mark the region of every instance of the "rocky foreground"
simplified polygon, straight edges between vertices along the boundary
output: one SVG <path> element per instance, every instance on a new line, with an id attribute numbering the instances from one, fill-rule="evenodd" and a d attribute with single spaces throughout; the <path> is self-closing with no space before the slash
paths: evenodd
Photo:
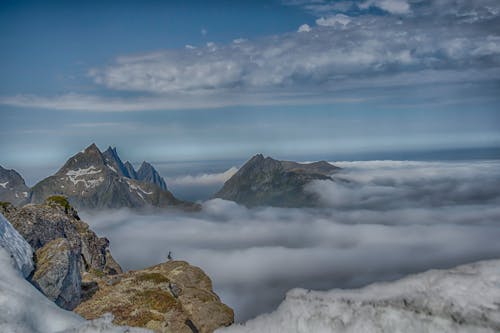
<path id="1" fill-rule="evenodd" d="M 199 268 L 182 261 L 171 261 L 142 270 L 123 273 L 109 251 L 109 241 L 96 235 L 85 222 L 81 221 L 76 211 L 63 196 L 49 197 L 43 204 L 29 204 L 19 208 L 6 203 L 0 205 L 1 220 L 0 227 L 0 247 L 8 252 L 19 263 L 18 268 L 31 283 L 50 300 L 64 309 L 73 310 L 88 319 L 96 319 L 98 323 L 111 327 L 111 319 L 98 319 L 109 312 L 113 315 L 112 323 L 127 326 L 148 328 L 157 332 L 194 332 L 209 333 L 220 327 L 231 325 L 234 321 L 234 312 L 220 300 L 213 290 L 210 278 Z M 0 303 L 0 312 L 9 311 L 8 304 Z M 0 297 L 3 294 L 0 280 Z M 22 328 L 22 332 L 31 332 Z"/>
<path id="2" fill-rule="evenodd" d="M 234 311 L 221 302 L 218 296 L 213 292 L 211 279 L 199 268 L 182 261 L 170 261 L 143 270 L 133 271 L 107 278 L 103 278 L 99 284 L 99 289 L 90 299 L 83 302 L 74 311 L 87 319 L 93 319 L 101 317 L 104 313 L 113 313 L 115 324 L 139 327 L 145 327 L 159 332 L 194 333 L 192 332 L 209 333 L 220 327 L 231 325 L 234 321 Z"/>

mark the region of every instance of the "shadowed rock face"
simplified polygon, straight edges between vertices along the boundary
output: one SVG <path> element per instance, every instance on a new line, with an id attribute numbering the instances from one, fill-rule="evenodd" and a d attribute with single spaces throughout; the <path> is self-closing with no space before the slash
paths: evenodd
<path id="1" fill-rule="evenodd" d="M 143 162 L 140 167 L 136 174 L 137 179 L 144 182 L 148 182 L 154 184 L 155 184 L 164 190 L 167 190 L 167 186 L 165 181 L 154 168 L 152 165 L 146 162 Z"/>
<path id="2" fill-rule="evenodd" d="M 0 165 L 0 201 L 5 202 L 9 202 L 15 205 L 18 205 L 29 202 L 29 193 L 30 191 L 21 175 L 14 170 L 9 170 L 4 168 Z"/>
<path id="3" fill-rule="evenodd" d="M 86 223 L 80 220 L 76 211 L 61 197 L 51 197 L 42 205 L 29 204 L 21 208 L 17 208 L 8 205 L 0 207 L 1 211 L 14 227 L 35 250 L 35 271 L 30 281 L 36 286 L 48 297 L 64 308 L 73 309 L 81 300 L 82 281 L 81 277 L 84 273 L 91 276 L 96 276 L 122 273 L 121 269 L 109 252 L 109 241 L 105 238 L 98 237 L 89 227 Z"/>
<path id="4" fill-rule="evenodd" d="M 31 203 L 42 203 L 48 197 L 54 195 L 64 195 L 74 207 L 90 209 L 97 208 L 116 208 L 127 207 L 132 208 L 153 207 L 176 207 L 184 209 L 196 209 L 196 205 L 179 200 L 171 193 L 152 182 L 129 178 L 133 168 L 127 167 L 120 160 L 115 149 L 110 148 L 102 154 L 94 143 L 83 151 L 71 157 L 57 173 L 41 181 L 31 189 Z"/>
<path id="5" fill-rule="evenodd" d="M 288 161 L 278 161 L 260 154 L 254 156 L 233 175 L 213 197 L 232 201 L 249 206 L 259 206 L 264 205 L 290 207 L 313 207 L 318 205 L 318 200 L 313 194 L 305 191 L 304 186 L 308 183 L 314 180 L 332 180 L 331 175 L 341 169 L 323 161 L 305 164 Z"/>
<path id="6" fill-rule="evenodd" d="M 170 261 L 142 270 L 129 272 L 111 277 L 105 277 L 99 280 L 99 290 L 89 299 L 81 303 L 74 311 L 88 319 L 97 318 L 110 311 L 114 316 L 114 323 L 139 327 L 145 327 L 159 332 L 194 333 L 192 332 L 209 333 L 220 327 L 231 325 L 234 321 L 234 313 L 229 307 L 222 303 L 217 295 L 213 292 L 211 280 L 200 268 L 192 266 L 182 261 Z"/>
<path id="7" fill-rule="evenodd" d="M 80 300 L 81 280 L 81 276 L 79 270 L 79 258 L 77 249 L 73 248 L 67 239 L 63 238 L 58 238 L 48 242 L 45 246 L 38 249 L 35 254 L 36 262 L 36 270 L 30 281 L 49 298 L 61 307 L 67 309 L 72 309 L 77 306 Z"/>

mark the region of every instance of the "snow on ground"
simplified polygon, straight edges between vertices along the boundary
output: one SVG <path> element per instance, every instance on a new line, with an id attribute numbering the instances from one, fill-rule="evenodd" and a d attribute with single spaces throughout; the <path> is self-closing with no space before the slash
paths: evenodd
<path id="1" fill-rule="evenodd" d="M 76 186 L 79 182 L 83 182 L 86 188 L 92 188 L 96 187 L 104 181 L 104 177 L 100 177 L 96 179 L 89 179 L 81 178 L 86 176 L 98 174 L 102 172 L 102 170 L 98 169 L 94 166 L 90 166 L 90 167 L 82 169 L 80 168 L 76 170 L 69 170 L 66 174 L 71 182 Z"/>
<path id="2" fill-rule="evenodd" d="M 146 330 L 115 326 L 111 323 L 112 317 L 108 315 L 94 321 L 86 321 L 75 313 L 61 309 L 42 294 L 22 276 L 29 274 L 33 268 L 32 255 L 32 250 L 29 244 L 23 239 L 6 219 L 0 213 L 0 332 L 5 333 L 94 333 L 98 332 L 107 333 L 131 333 L 150 332 Z"/>
<path id="3" fill-rule="evenodd" d="M 31 247 L 19 233 L 13 227 L 0 212 L 0 247 L 5 248 L 12 257 L 16 266 L 22 273 L 25 277 L 31 273 L 34 267 L 32 258 L 33 256 L 33 251 Z"/>
<path id="4" fill-rule="evenodd" d="M 356 290 L 333 290 L 326 292 L 319 292 L 295 289 L 288 293 L 284 302 L 272 313 L 262 315 L 241 325 L 237 325 L 216 331 L 220 333 L 247 333 L 251 332 L 268 333 L 324 333 L 401 332 L 409 333 L 416 332 L 500 332 L 500 260 L 490 260 L 462 266 L 448 270 L 434 270 L 405 278 L 394 282 L 378 283 Z"/>

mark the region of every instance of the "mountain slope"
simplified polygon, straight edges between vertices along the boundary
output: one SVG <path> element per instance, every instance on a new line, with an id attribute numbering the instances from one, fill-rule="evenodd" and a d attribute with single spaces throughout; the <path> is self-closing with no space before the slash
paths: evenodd
<path id="1" fill-rule="evenodd" d="M 138 208 L 151 206 L 160 207 L 176 206 L 185 208 L 192 207 L 192 204 L 177 199 L 169 192 L 152 183 L 129 178 L 125 174 L 126 169 L 114 150 L 110 148 L 103 155 L 96 145 L 92 144 L 83 151 L 71 157 L 57 173 L 41 181 L 32 188 L 31 201 L 35 203 L 42 203 L 48 197 L 54 195 L 64 195 L 75 208 L 119 208 L 123 207 Z"/>
<path id="2" fill-rule="evenodd" d="M 329 176 L 341 169 L 323 161 L 312 163 L 304 164 L 288 161 L 280 161 L 258 154 L 253 157 L 240 168 L 237 173 L 232 176 L 213 197 L 232 201 L 249 206 L 269 205 L 273 206 L 296 207 L 304 207 L 317 206 L 317 198 L 311 193 L 305 191 L 304 186 L 312 180 L 322 180 L 333 179 Z"/>
<path id="3" fill-rule="evenodd" d="M 19 205 L 25 203 L 29 201 L 29 189 L 26 185 L 24 180 L 21 175 L 14 170 L 9 170 L 4 168 L 0 165 L 0 201 L 9 202 L 15 205 Z"/>

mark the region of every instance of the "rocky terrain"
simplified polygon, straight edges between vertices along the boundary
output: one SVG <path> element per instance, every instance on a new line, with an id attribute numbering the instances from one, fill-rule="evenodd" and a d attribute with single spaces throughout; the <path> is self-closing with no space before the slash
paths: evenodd
<path id="1" fill-rule="evenodd" d="M 26 241 L 0 213 L 0 326 L 0 332 L 45 333 L 57 332 L 62 333 L 94 333 L 98 332 L 105 333 L 143 333 L 150 332 L 143 329 L 126 327 L 119 327 L 111 323 L 112 317 L 108 315 L 92 321 L 87 321 L 73 312 L 64 310 L 51 301 L 24 278 L 29 276 L 34 267 L 33 256 L 33 249 Z"/>
<path id="2" fill-rule="evenodd" d="M 66 309 L 73 309 L 85 295 L 85 290 L 96 284 L 90 279 L 82 285 L 82 274 L 96 276 L 121 273 L 121 269 L 111 255 L 109 249 L 109 241 L 105 238 L 98 237 L 85 222 L 81 221 L 76 212 L 63 197 L 49 197 L 44 204 L 37 205 L 29 204 L 19 208 L 5 204 L 0 207 L 0 211 L 31 246 L 35 252 L 35 270 L 30 281 L 50 299 L 60 306 Z"/>
<path id="3" fill-rule="evenodd" d="M 130 163 L 123 164 L 114 148 L 110 148 L 102 153 L 94 143 L 83 151 L 71 157 L 57 173 L 37 183 L 31 190 L 31 203 L 41 203 L 48 197 L 54 195 L 65 195 L 73 207 L 90 209 L 97 208 L 116 208 L 127 207 L 132 208 L 155 207 L 176 207 L 184 209 L 196 209 L 196 205 L 176 199 L 167 189 L 163 179 L 150 164 L 144 163 L 139 171 L 135 171 Z"/>
<path id="4" fill-rule="evenodd" d="M 232 325 L 234 318 L 234 313 L 229 307 L 222 303 L 217 295 L 213 292 L 211 280 L 200 268 L 192 266 L 182 261 L 170 261 L 152 267 L 137 271 L 132 271 L 111 277 L 103 278 L 99 283 L 99 290 L 89 299 L 80 304 L 75 311 L 87 319 L 97 318 L 108 312 L 114 314 L 114 324 L 149 328 L 157 332 L 174 333 L 209 333 L 220 327 Z"/>
<path id="5" fill-rule="evenodd" d="M 314 180 L 332 180 L 331 175 L 341 169 L 324 161 L 304 164 L 288 161 L 280 161 L 258 154 L 253 157 L 240 168 L 237 173 L 232 176 L 213 197 L 233 201 L 250 207 L 263 205 L 289 207 L 312 207 L 318 205 L 318 199 L 311 193 L 305 191 L 304 186 L 308 183 Z"/>
<path id="6" fill-rule="evenodd" d="M 8 170 L 0 166 L 0 201 L 5 202 L 9 202 L 15 205 L 17 205 L 29 202 L 29 197 L 30 189 L 29 189 L 21 175 L 14 170 Z"/>
<path id="7" fill-rule="evenodd" d="M 113 324 L 148 328 L 158 332 L 196 332 L 209 333 L 220 327 L 231 325 L 234 321 L 234 313 L 229 307 L 222 303 L 213 290 L 210 278 L 199 268 L 182 261 L 171 261 L 141 270 L 124 273 L 109 252 L 109 240 L 97 236 L 79 217 L 77 212 L 63 196 L 51 196 L 42 204 L 28 204 L 20 208 L 5 203 L 0 206 L 0 211 L 10 222 L 4 220 L 0 227 L 0 245 L 16 256 L 19 270 L 24 272 L 29 281 L 49 299 L 64 309 L 73 310 L 87 319 L 97 319 L 109 312 L 114 315 Z M 10 246 L 21 243 L 30 244 L 26 246 Z"/>

